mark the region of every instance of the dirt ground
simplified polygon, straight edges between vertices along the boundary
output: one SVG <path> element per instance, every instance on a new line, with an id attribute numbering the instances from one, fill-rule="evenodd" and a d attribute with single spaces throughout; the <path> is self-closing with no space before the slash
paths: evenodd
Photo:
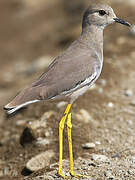
<path id="1" fill-rule="evenodd" d="M 39 76 L 53 59 L 56 56 L 68 46 L 73 40 L 77 38 L 81 30 L 81 17 L 84 10 L 88 5 L 88 1 L 83 2 L 79 0 L 70 2 L 61 0 L 49 1 L 37 0 L 39 1 L 25 0 L 18 1 L 16 0 L 8 0 L 4 1 L 0 1 L 0 65 L 0 128 L 0 180 L 14 180 L 61 179 L 57 175 L 59 153 L 58 146 L 58 124 L 65 107 L 62 103 L 51 103 L 43 102 L 31 105 L 10 116 L 6 115 L 3 106 L 9 102 L 18 92 Z M 75 161 L 75 170 L 82 174 L 86 174 L 89 176 L 79 179 L 102 180 L 110 179 L 121 180 L 135 180 L 135 82 L 135 34 L 131 34 L 129 28 L 118 24 L 112 24 L 104 31 L 104 65 L 102 74 L 94 87 L 83 96 L 76 101 L 73 106 L 73 116 L 72 120 L 73 126 L 72 132 L 74 157 Z M 135 2 L 130 0 L 124 4 L 120 1 L 113 0 L 109 2 L 118 16 L 134 24 L 135 14 Z M 32 172 L 25 167 L 29 160 L 42 152 L 46 152 L 45 157 L 45 166 L 38 162 L 32 162 L 33 166 L 42 167 Z M 66 130 L 64 131 L 64 172 L 68 174 L 69 162 L 69 157 Z M 92 143 L 90 147 L 81 147 L 86 143 Z M 70 178 L 75 180 L 80 178 Z"/>

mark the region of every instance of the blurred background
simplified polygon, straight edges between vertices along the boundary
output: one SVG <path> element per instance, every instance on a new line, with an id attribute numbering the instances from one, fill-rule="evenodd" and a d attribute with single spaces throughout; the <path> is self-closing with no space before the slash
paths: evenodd
<path id="1" fill-rule="evenodd" d="M 70 1 L 64 0 L 18 0 L 0 0 L 0 92 L 0 179 L 23 179 L 26 174 L 22 171 L 29 159 L 42 152 L 52 150 L 54 154 L 48 161 L 52 163 L 58 162 L 58 123 L 65 106 L 64 102 L 56 103 L 43 103 L 32 105 L 20 111 L 15 115 L 7 116 L 2 107 L 6 104 L 15 96 L 17 92 L 24 88 L 41 74 L 58 54 L 68 47 L 79 35 L 81 31 L 81 22 L 83 13 L 90 3 L 96 1 L 86 0 L 74 0 Z M 82 97 L 75 102 L 73 110 L 73 138 L 75 158 L 82 157 L 87 154 L 96 153 L 103 153 L 109 157 L 123 149 L 129 148 L 134 149 L 135 133 L 134 135 L 135 121 L 135 85 L 135 27 L 130 28 L 117 24 L 112 24 L 104 31 L 104 67 L 101 77 L 93 88 Z M 133 24 L 135 23 L 135 0 L 124 1 L 120 0 L 106 0 L 105 2 L 111 5 L 118 17 L 122 18 L 127 21 Z M 64 147 L 64 158 L 68 160 L 68 147 L 65 132 Z M 86 149 L 81 145 L 88 142 L 94 143 L 95 147 Z M 102 171 L 95 174 L 97 178 L 103 176 Z M 129 164 L 124 167 L 123 172 L 127 171 Z M 47 167 L 46 163 L 41 169 Z M 96 173 L 93 170 L 89 173 Z M 47 123 L 43 124 L 43 119 Z M 124 160 L 121 158 L 122 165 Z M 44 172 L 50 172 L 49 169 Z M 129 155 L 133 154 L 130 151 Z"/>

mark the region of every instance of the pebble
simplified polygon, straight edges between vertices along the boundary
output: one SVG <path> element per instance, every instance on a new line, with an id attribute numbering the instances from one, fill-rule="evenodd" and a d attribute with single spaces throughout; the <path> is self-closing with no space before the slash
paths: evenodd
<path id="1" fill-rule="evenodd" d="M 131 120 L 126 121 L 128 122 L 128 124 L 132 126 L 133 125 L 133 121 Z"/>
<path id="2" fill-rule="evenodd" d="M 86 144 L 82 144 L 82 147 L 85 149 L 90 149 L 95 148 L 95 144 L 93 143 L 84 143 Z"/>
<path id="3" fill-rule="evenodd" d="M 54 180 L 54 178 L 50 176 L 45 176 L 45 179 L 48 180 Z"/>
<path id="4" fill-rule="evenodd" d="M 62 108 L 60 107 L 63 107 L 68 104 L 66 103 L 68 102 L 62 101 L 58 103 L 57 103 L 56 107 L 60 109 Z"/>
<path id="5" fill-rule="evenodd" d="M 52 127 L 51 129 L 49 126 L 44 134 L 45 134 L 45 137 L 48 137 L 52 135 L 53 133 Z"/>
<path id="6" fill-rule="evenodd" d="M 100 141 L 96 141 L 95 144 L 100 145 L 102 143 Z"/>
<path id="7" fill-rule="evenodd" d="M 26 168 L 33 172 L 34 171 L 36 171 L 44 168 L 48 166 L 50 163 L 51 158 L 54 156 L 54 152 L 51 150 L 41 153 L 34 157 L 29 160 L 26 165 Z"/>
<path id="8" fill-rule="evenodd" d="M 38 138 L 37 139 L 36 144 L 41 145 L 46 145 L 50 144 L 50 141 L 47 139 L 40 137 Z"/>
<path id="9" fill-rule="evenodd" d="M 133 99 L 130 103 L 130 105 L 135 106 L 135 99 Z"/>
<path id="10" fill-rule="evenodd" d="M 51 116 L 57 114 L 53 111 L 47 111 L 49 112 L 45 112 L 40 119 L 41 120 L 38 120 L 30 121 L 28 127 L 34 130 L 35 129 L 42 128 L 46 128 L 47 126 L 47 121 Z"/>
<path id="11" fill-rule="evenodd" d="M 34 130 L 42 127 L 42 128 L 46 128 L 47 126 L 47 122 L 45 121 L 40 120 L 36 120 L 34 121 L 30 121 L 28 125 L 29 127 L 30 128 Z"/>
<path id="12" fill-rule="evenodd" d="M 101 87 L 97 89 L 98 93 L 101 94 L 103 93 L 103 87 L 102 89 Z"/>
<path id="13" fill-rule="evenodd" d="M 98 83 L 99 81 L 99 85 L 100 83 L 102 86 L 106 86 L 107 82 L 105 79 L 99 79 Z"/>
<path id="14" fill-rule="evenodd" d="M 75 115 L 77 119 L 86 123 L 89 123 L 92 119 L 92 118 L 88 112 L 89 111 L 84 110 L 86 109 L 81 109 L 78 114 Z"/>
<path id="15" fill-rule="evenodd" d="M 5 176 L 9 176 L 10 174 L 10 168 L 8 167 L 4 167 L 0 173 L 0 177 Z"/>
<path id="16" fill-rule="evenodd" d="M 103 155 L 96 154 L 92 154 L 91 157 L 92 160 L 100 162 L 109 162 L 109 158 L 107 156 Z"/>
<path id="17" fill-rule="evenodd" d="M 133 169 L 129 169 L 128 172 L 130 175 L 135 175 L 135 169 L 131 168 Z"/>
<path id="18" fill-rule="evenodd" d="M 115 105 L 111 102 L 110 102 L 106 105 L 110 108 L 113 108 L 114 106 Z"/>
<path id="19" fill-rule="evenodd" d="M 114 176 L 112 175 L 112 171 L 107 171 L 106 170 L 105 175 L 108 179 L 114 179 Z"/>
<path id="20" fill-rule="evenodd" d="M 129 89 L 127 89 L 127 91 L 126 89 L 124 93 L 125 95 L 126 96 L 131 97 L 133 95 L 133 91 Z"/>
<path id="21" fill-rule="evenodd" d="M 18 176 L 18 173 L 16 169 L 9 165 L 8 167 L 5 166 L 4 168 L 0 168 L 0 180 L 2 178 L 3 180 L 4 177 L 9 177 L 8 180 L 10 177 L 14 177 Z M 8 178 L 6 178 L 6 179 L 7 179 Z"/>
<path id="22" fill-rule="evenodd" d="M 120 155 L 117 153 L 113 155 L 112 154 L 112 158 L 118 159 L 119 157 L 120 159 Z"/>
<path id="23" fill-rule="evenodd" d="M 16 120 L 16 125 L 19 126 L 23 126 L 27 123 L 26 122 L 25 120 L 18 120 L 17 122 Z"/>
<path id="24" fill-rule="evenodd" d="M 34 68 L 35 67 L 37 69 L 42 69 L 47 68 L 52 61 L 54 59 L 50 56 L 43 56 L 38 59 L 32 64 Z"/>
<path id="25" fill-rule="evenodd" d="M 130 163 L 131 161 L 134 165 L 135 163 L 135 156 L 132 156 L 130 159 Z"/>
<path id="26" fill-rule="evenodd" d="M 49 111 L 44 113 L 42 116 L 40 120 L 43 121 L 47 120 L 52 116 L 56 114 L 56 112 L 51 110 Z"/>

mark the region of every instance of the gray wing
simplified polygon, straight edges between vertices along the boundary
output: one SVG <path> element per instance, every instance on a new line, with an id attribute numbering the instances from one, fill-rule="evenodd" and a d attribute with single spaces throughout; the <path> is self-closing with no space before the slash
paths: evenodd
<path id="1" fill-rule="evenodd" d="M 100 63 L 99 59 L 92 49 L 88 48 L 81 47 L 80 44 L 78 45 L 74 43 L 60 56 L 57 57 L 48 68 L 45 73 L 44 73 L 30 86 L 21 91 L 9 104 L 5 106 L 5 109 L 12 109 L 11 112 L 13 112 L 22 107 L 28 104 L 35 102 L 35 101 L 51 99 L 51 98 L 56 97 L 62 94 L 66 95 L 75 91 L 76 87 L 80 88 L 86 85 L 86 83 L 90 85 L 91 83 L 92 78 L 96 78 L 92 76 L 94 75 L 95 76 L 96 69 L 99 67 Z"/>
<path id="2" fill-rule="evenodd" d="M 81 47 L 78 51 L 69 49 L 69 52 L 60 56 L 56 58 L 53 62 L 48 68 L 46 72 L 42 74 L 40 78 L 35 81 L 32 85 L 33 89 L 35 87 L 40 87 L 40 98 L 43 99 L 48 99 L 56 96 L 62 94 L 60 93 L 67 92 L 67 94 L 70 90 L 70 93 L 76 89 L 74 88 L 83 82 L 88 78 L 94 74 L 98 63 L 98 58 L 95 54 L 91 54 L 90 50 L 86 49 L 81 49 Z"/>

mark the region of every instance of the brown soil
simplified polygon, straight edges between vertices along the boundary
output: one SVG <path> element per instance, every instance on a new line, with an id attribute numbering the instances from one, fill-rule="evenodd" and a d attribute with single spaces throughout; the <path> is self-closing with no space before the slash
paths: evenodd
<path id="1" fill-rule="evenodd" d="M 27 67 L 29 67 L 41 57 L 44 56 L 55 57 L 71 43 L 80 33 L 81 19 L 82 11 L 88 4 L 84 2 L 84 7 L 74 4 L 72 11 L 71 4 L 66 9 L 63 1 L 57 0 L 52 2 L 48 0 L 45 1 L 41 0 L 34 4 L 32 0 L 28 2 L 25 0 L 20 1 L 14 0 L 0 1 L 0 20 L 1 24 L 0 33 L 0 65 L 1 69 L 0 74 L 0 104 L 2 108 L 0 110 L 0 179 L 6 180 L 9 179 L 24 179 L 26 174 L 24 168 L 28 160 L 41 152 L 52 149 L 55 153 L 55 157 L 51 159 L 51 163 L 58 162 L 58 124 L 64 109 L 59 110 L 56 106 L 56 103 L 40 103 L 31 105 L 15 114 L 7 117 L 3 109 L 3 105 L 7 104 L 16 94 L 21 89 L 31 82 L 44 71 L 42 68 L 26 72 Z M 132 100 L 135 100 L 135 65 L 134 61 L 135 57 L 135 36 L 131 36 L 127 27 L 115 23 L 106 29 L 104 35 L 104 65 L 101 77 L 96 84 L 96 88 L 87 92 L 84 96 L 79 98 L 74 104 L 73 109 L 73 129 L 72 131 L 74 158 L 85 157 L 86 152 L 90 154 L 92 153 L 101 154 L 111 157 L 116 154 L 119 154 L 119 162 L 123 157 L 127 156 L 127 150 L 133 150 L 135 149 L 135 136 L 134 132 L 135 124 L 135 107 L 131 105 Z M 28 121 L 34 121 L 38 119 L 46 112 L 52 110 L 57 112 L 57 116 L 51 116 L 46 126 L 51 128 L 53 132 L 50 138 L 51 144 L 44 146 L 38 146 L 33 143 L 28 143 L 23 148 L 20 144 L 20 138 L 26 126 Z M 115 1 L 112 5 L 118 15 L 133 23 L 135 6 L 132 6 Z M 85 123 L 77 119 L 75 115 L 79 113 L 80 109 L 84 109 L 88 111 L 93 120 L 89 123 Z M 88 150 L 82 149 L 82 144 L 89 142 L 94 142 L 99 141 L 101 144 L 93 149 Z M 68 159 L 68 151 L 67 136 L 65 131 L 64 146 L 64 159 Z M 49 172 L 50 168 L 34 173 L 34 177 L 40 176 L 44 172 Z M 95 173 L 96 179 L 108 179 L 102 176 L 99 172 Z M 128 89 L 133 93 L 127 97 L 124 92 Z M 26 123 L 18 126 L 17 122 L 23 119 Z M 107 81 L 104 87 L 100 82 L 101 78 Z M 109 101 L 113 103 L 113 107 L 108 106 Z M 93 174 L 90 170 L 87 174 Z M 132 175 L 129 179 L 135 179 Z M 133 154 L 129 151 L 128 156 Z M 101 87 L 103 92 L 99 93 Z M 4 170 L 5 174 L 1 175 Z"/>

